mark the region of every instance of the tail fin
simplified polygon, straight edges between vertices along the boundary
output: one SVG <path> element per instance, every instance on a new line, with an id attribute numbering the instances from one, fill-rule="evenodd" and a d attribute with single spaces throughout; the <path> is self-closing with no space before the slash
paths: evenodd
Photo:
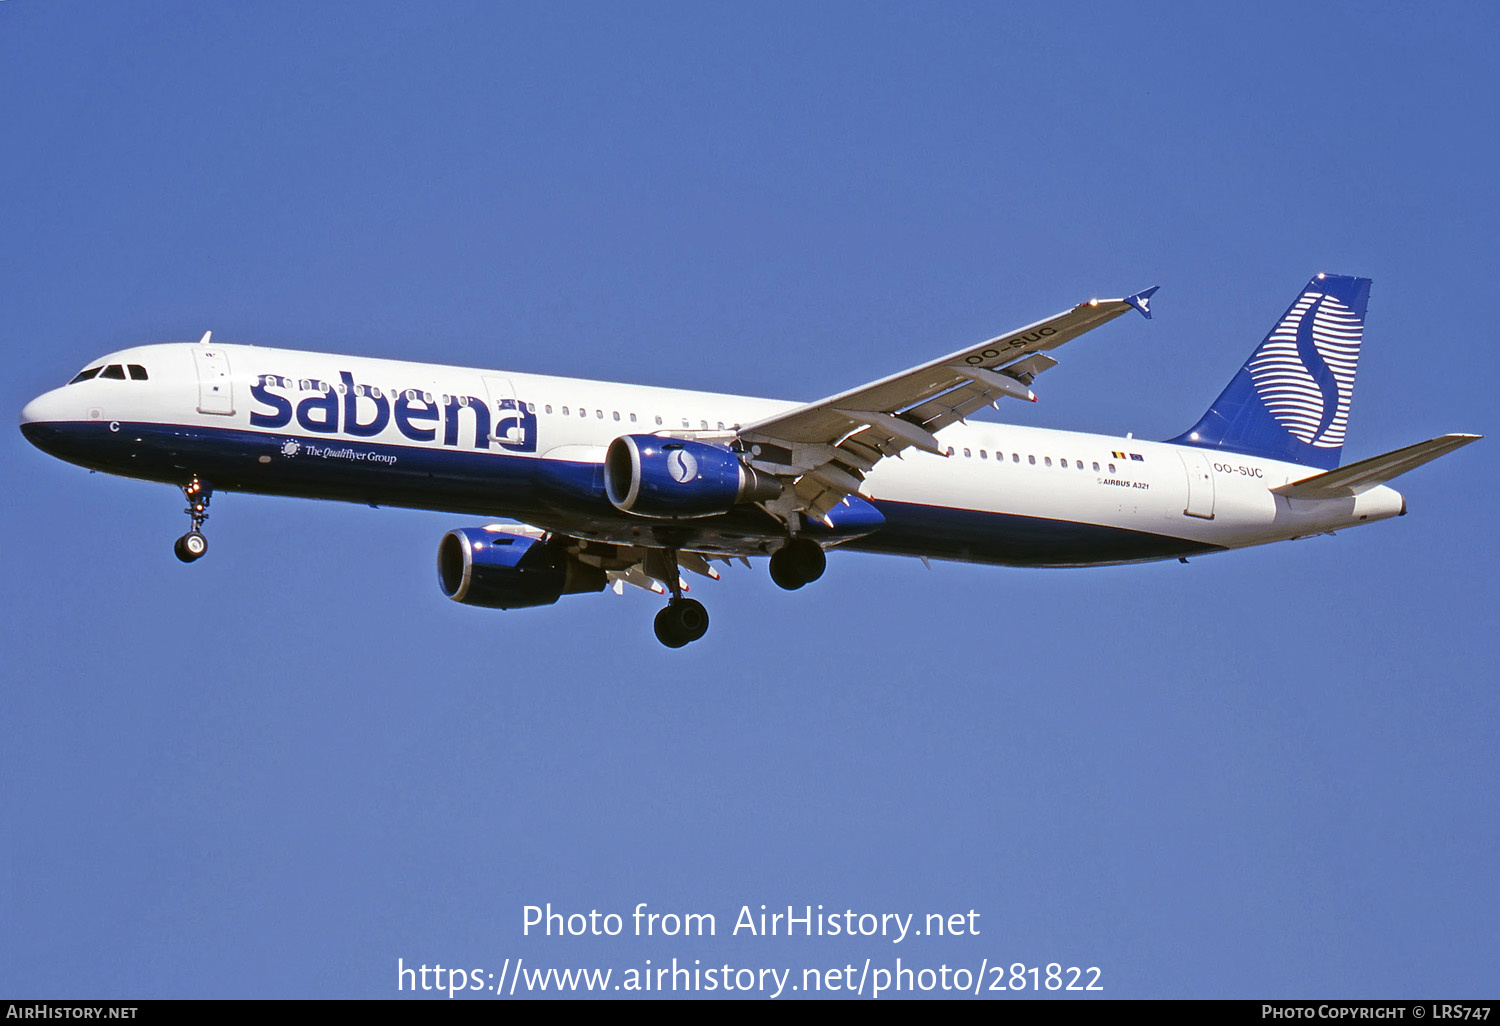
<path id="1" fill-rule="evenodd" d="M 1318 274 L 1307 285 L 1212 406 L 1192 429 L 1169 442 L 1273 458 L 1327 470 L 1338 467 L 1347 424 L 1371 281 L 1366 278 Z"/>

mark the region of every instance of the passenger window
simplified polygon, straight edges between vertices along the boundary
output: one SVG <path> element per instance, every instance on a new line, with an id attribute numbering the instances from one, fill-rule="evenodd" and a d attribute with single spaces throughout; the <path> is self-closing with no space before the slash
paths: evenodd
<path id="1" fill-rule="evenodd" d="M 1020 453 L 1012 453 L 1012 463 L 1020 463 Z"/>
<path id="2" fill-rule="evenodd" d="M 1099 462 L 1095 461 L 1092 464 L 1093 471 L 1098 472 L 1100 468 Z"/>
<path id="3" fill-rule="evenodd" d="M 637 415 L 634 413 L 629 413 L 629 420 L 632 424 L 637 422 Z"/>
<path id="4" fill-rule="evenodd" d="M 963 451 L 964 451 L 964 458 L 972 458 L 972 454 L 970 449 L 966 447 Z"/>
<path id="5" fill-rule="evenodd" d="M 586 418 L 587 412 L 585 408 L 580 408 L 579 413 L 580 418 Z"/>
<path id="6" fill-rule="evenodd" d="M 96 366 L 84 370 L 78 373 L 69 383 L 70 384 L 92 379 L 99 374 L 101 367 Z"/>
<path id="7" fill-rule="evenodd" d="M 544 409 L 545 413 L 550 415 L 553 411 L 551 404 L 545 404 Z"/>
<path id="8" fill-rule="evenodd" d="M 982 460 L 988 459 L 986 450 L 982 449 L 979 451 L 979 455 Z"/>
<path id="9" fill-rule="evenodd" d="M 617 422 L 621 420 L 621 414 L 617 411 L 613 411 L 613 420 Z"/>
<path id="10" fill-rule="evenodd" d="M 109 365 L 98 375 L 102 379 L 108 379 L 125 380 L 125 369 L 120 365 Z"/>
<path id="11" fill-rule="evenodd" d="M 655 415 L 655 425 L 659 426 L 663 425 L 663 419 L 661 415 Z"/>
<path id="12" fill-rule="evenodd" d="M 1044 457 L 1044 462 L 1047 467 L 1051 467 L 1053 462 L 1051 457 Z"/>
<path id="13" fill-rule="evenodd" d="M 717 422 L 717 429 L 721 431 L 725 430 L 725 426 L 724 422 L 720 421 L 721 422 Z"/>
<path id="14" fill-rule="evenodd" d="M 1036 459 L 1034 455 L 1028 455 L 1027 459 L 1029 464 L 1034 466 L 1036 463 Z"/>
<path id="15" fill-rule="evenodd" d="M 1085 468 L 1083 461 L 1079 460 L 1075 460 L 1076 468 L 1080 470 L 1084 470 Z"/>
<path id="16" fill-rule="evenodd" d="M 597 419 L 604 419 L 604 414 L 602 409 L 596 409 L 596 415 Z"/>
<path id="17" fill-rule="evenodd" d="M 570 414 L 569 406 L 562 406 L 561 411 L 562 415 L 566 416 Z"/>
<path id="18" fill-rule="evenodd" d="M 706 419 L 700 421 L 702 431 L 708 429 L 708 423 Z"/>
<path id="19" fill-rule="evenodd" d="M 1108 463 L 1108 473 L 1116 473 L 1116 467 L 1114 463 Z"/>
<path id="20" fill-rule="evenodd" d="M 132 364 L 127 366 L 131 380 L 148 380 L 148 375 L 146 370 L 142 365 Z"/>

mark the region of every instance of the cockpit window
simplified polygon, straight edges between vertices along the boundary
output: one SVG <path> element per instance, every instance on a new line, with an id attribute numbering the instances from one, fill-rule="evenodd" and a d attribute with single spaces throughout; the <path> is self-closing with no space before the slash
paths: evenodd
<path id="1" fill-rule="evenodd" d="M 102 367 L 96 366 L 84 370 L 78 373 L 68 384 L 76 383 L 94 378 L 100 371 Z"/>
<path id="2" fill-rule="evenodd" d="M 135 380 L 148 380 L 147 370 L 141 365 L 134 364 L 127 365 L 129 373 L 130 379 Z"/>
<path id="3" fill-rule="evenodd" d="M 124 380 L 126 376 L 125 371 L 122 365 L 109 365 L 99 375 L 101 379 L 109 379 Z"/>

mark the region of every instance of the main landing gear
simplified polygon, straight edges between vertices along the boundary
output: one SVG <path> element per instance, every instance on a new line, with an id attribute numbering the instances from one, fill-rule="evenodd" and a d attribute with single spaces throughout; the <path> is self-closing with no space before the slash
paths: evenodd
<path id="1" fill-rule="evenodd" d="M 174 553 L 181 562 L 192 563 L 206 554 L 207 540 L 201 529 L 208 516 L 207 509 L 212 492 L 211 487 L 196 476 L 182 489 L 188 504 L 185 511 L 191 517 L 191 530 L 175 541 Z"/>
<path id="2" fill-rule="evenodd" d="M 826 556 L 822 548 L 812 539 L 805 537 L 797 537 L 792 539 L 770 557 L 770 573 L 773 580 L 778 586 L 786 590 L 795 590 L 820 578 L 826 567 Z"/>
<path id="3" fill-rule="evenodd" d="M 670 648 L 679 648 L 699 639 L 706 633 L 709 621 L 706 609 L 699 601 L 675 596 L 657 615 L 654 622 L 655 633 L 660 642 Z"/>
<path id="4" fill-rule="evenodd" d="M 663 570 L 661 577 L 668 586 L 672 597 L 666 607 L 659 611 L 654 621 L 655 634 L 661 643 L 670 648 L 680 648 L 703 637 L 709 627 L 709 618 L 706 608 L 698 601 L 683 597 L 676 548 L 662 549 Z"/>

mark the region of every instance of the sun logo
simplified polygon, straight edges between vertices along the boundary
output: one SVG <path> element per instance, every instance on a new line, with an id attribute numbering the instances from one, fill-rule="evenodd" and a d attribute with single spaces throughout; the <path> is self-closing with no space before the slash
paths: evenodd
<path id="1" fill-rule="evenodd" d="M 296 440 L 289 440 L 282 445 L 280 452 L 287 457 L 294 457 L 300 450 L 301 446 Z"/>

